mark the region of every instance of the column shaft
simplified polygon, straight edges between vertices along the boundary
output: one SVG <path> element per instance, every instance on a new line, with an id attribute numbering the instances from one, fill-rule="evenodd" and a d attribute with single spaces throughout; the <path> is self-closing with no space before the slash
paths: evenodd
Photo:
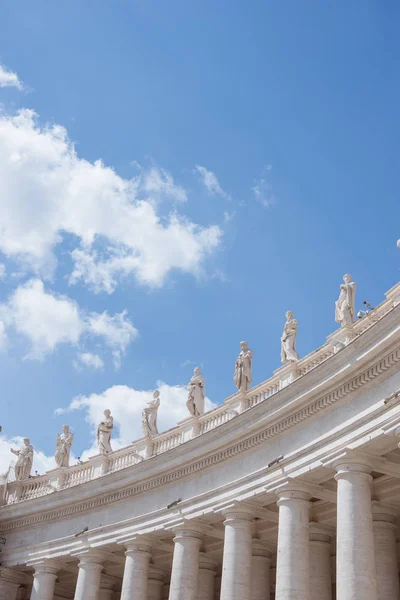
<path id="1" fill-rule="evenodd" d="M 396 532 L 395 518 L 392 514 L 383 512 L 376 506 L 374 506 L 373 513 L 373 525 L 375 549 L 376 574 L 377 578 L 377 590 L 379 600 L 399 600 L 400 596 L 399 589 L 399 572 L 397 559 Z"/>
<path id="2" fill-rule="evenodd" d="M 98 600 L 100 588 L 104 557 L 99 553 L 93 552 L 89 552 L 78 556 L 80 560 L 78 573 L 77 583 L 75 591 L 74 600 Z"/>
<path id="3" fill-rule="evenodd" d="M 288 486 L 278 492 L 279 499 L 277 503 L 279 508 L 278 543 L 276 585 L 276 600 L 310 600 L 309 538 L 309 504 L 310 494 Z"/>
<path id="4" fill-rule="evenodd" d="M 332 578 L 331 555 L 331 541 L 329 537 L 323 534 L 312 533 L 310 539 L 310 600 L 332 600 Z"/>
<path id="5" fill-rule="evenodd" d="M 199 555 L 199 551 L 202 539 L 202 535 L 198 529 L 190 529 L 184 526 L 175 531 L 173 560 L 169 596 L 169 600 L 196 600 L 198 575 Z"/>
<path id="6" fill-rule="evenodd" d="M 378 600 L 376 580 L 374 541 L 372 521 L 371 490 L 372 478 L 370 474 L 371 470 L 367 465 L 346 461 L 337 462 L 336 467 L 337 473 L 335 477 L 338 482 L 337 503 L 337 573 L 336 578 L 337 600 Z"/>
<path id="7" fill-rule="evenodd" d="M 53 561 L 49 560 L 45 560 L 42 562 L 34 565 L 33 585 L 30 598 L 33 600 L 53 600 L 56 578 L 57 580 L 57 574 L 59 570 L 59 566 Z"/>
<path id="8" fill-rule="evenodd" d="M 240 508 L 233 510 L 229 510 L 225 511 L 226 519 L 224 523 L 225 531 L 221 586 L 220 600 L 251 600 L 252 547 L 252 537 L 253 515 L 247 511 Z"/>
<path id="9" fill-rule="evenodd" d="M 253 547 L 252 564 L 252 587 L 251 600 L 270 600 L 270 591 L 271 585 L 270 578 L 271 554 L 265 544 L 260 539 L 253 539 L 252 549 Z"/>
<path id="10" fill-rule="evenodd" d="M 152 565 L 151 564 L 149 569 L 148 586 L 148 600 L 163 600 L 162 596 L 164 583 L 165 573 L 164 571 L 159 569 Z"/>
<path id="11" fill-rule="evenodd" d="M 149 563 L 151 555 L 151 545 L 136 541 L 125 545 L 127 546 L 125 564 L 121 596 L 121 600 L 147 600 L 148 582 Z"/>
<path id="12" fill-rule="evenodd" d="M 196 600 L 214 600 L 215 592 L 216 563 L 205 554 L 202 551 L 199 556 L 198 584 Z"/>

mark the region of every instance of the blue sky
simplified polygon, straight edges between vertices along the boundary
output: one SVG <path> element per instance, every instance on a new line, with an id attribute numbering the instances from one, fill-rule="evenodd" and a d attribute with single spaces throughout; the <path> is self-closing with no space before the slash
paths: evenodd
<path id="1" fill-rule="evenodd" d="M 39 471 L 50 466 L 57 431 L 66 420 L 75 432 L 74 455 L 91 448 L 94 426 L 104 408 L 110 406 L 117 421 L 116 444 L 122 445 L 140 435 L 140 411 L 155 386 L 161 385 L 161 425 L 167 428 L 186 416 L 184 388 L 196 364 L 202 364 L 209 400 L 217 404 L 234 391 L 232 371 L 240 340 L 246 339 L 254 353 L 254 383 L 267 379 L 280 364 L 279 341 L 287 308 L 293 310 L 299 322 L 298 349 L 301 356 L 317 348 L 335 328 L 334 305 L 343 273 L 350 272 L 357 283 L 357 307 L 366 299 L 375 305 L 399 278 L 399 236 L 400 42 L 398 34 L 399 3 L 356 0 L 350 3 L 204 0 L 60 2 L 17 0 L 0 8 L 0 262 L 4 265 L 0 288 L 2 412 L 3 439 L 1 465 L 7 464 L 11 438 L 28 435 L 40 454 Z M 55 415 L 72 404 L 73 411 Z"/>

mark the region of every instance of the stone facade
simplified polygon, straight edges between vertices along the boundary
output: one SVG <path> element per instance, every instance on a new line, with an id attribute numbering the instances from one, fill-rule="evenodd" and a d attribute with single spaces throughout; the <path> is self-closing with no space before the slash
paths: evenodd
<path id="1" fill-rule="evenodd" d="M 363 318 L 334 332 L 320 349 L 277 370 L 271 379 L 248 389 L 242 388 L 211 412 L 193 415 L 168 432 L 147 436 L 124 449 L 99 455 L 84 463 L 7 484 L 1 493 L 0 534 L 3 538 L 0 573 L 0 600 L 274 600 L 399 600 L 399 567 L 396 551 L 398 518 L 400 511 L 400 283 L 387 293 L 386 300 Z"/>

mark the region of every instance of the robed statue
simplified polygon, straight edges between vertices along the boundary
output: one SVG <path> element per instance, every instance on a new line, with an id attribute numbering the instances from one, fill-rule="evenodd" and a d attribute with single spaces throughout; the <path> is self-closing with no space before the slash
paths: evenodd
<path id="1" fill-rule="evenodd" d="M 297 362 L 299 358 L 296 348 L 296 334 L 297 336 L 298 323 L 291 311 L 287 311 L 286 314 L 286 322 L 284 326 L 284 330 L 281 339 L 281 361 L 283 364 L 287 362 Z"/>
<path id="2" fill-rule="evenodd" d="M 152 437 L 158 434 L 157 421 L 157 417 L 158 409 L 160 405 L 160 394 L 159 390 L 155 390 L 152 398 L 147 402 L 147 406 L 142 410 L 142 427 L 143 433 L 145 437 Z"/>
<path id="3" fill-rule="evenodd" d="M 103 414 L 105 418 L 99 423 L 97 430 L 97 439 L 99 451 L 100 454 L 104 455 L 112 452 L 111 441 L 112 432 L 114 425 L 114 420 L 109 409 L 106 409 Z"/>
<path id="4" fill-rule="evenodd" d="M 344 283 L 340 285 L 340 294 L 335 306 L 335 320 L 343 327 L 350 326 L 356 321 L 355 308 L 355 301 L 356 283 L 352 281 L 351 275 L 347 274 L 343 276 Z"/>
<path id="5" fill-rule="evenodd" d="M 33 452 L 33 447 L 30 443 L 29 438 L 23 438 L 24 445 L 18 450 L 12 449 L 11 447 L 11 452 L 18 457 L 17 461 L 14 468 L 15 478 L 16 481 L 22 481 L 30 477 L 32 468 L 34 451 Z"/>
<path id="6" fill-rule="evenodd" d="M 194 370 L 194 374 L 191 379 L 188 386 L 189 389 L 187 403 L 186 403 L 189 411 L 191 415 L 195 416 L 199 416 L 204 414 L 205 402 L 205 381 L 203 376 L 201 373 L 200 367 L 196 367 Z"/>
<path id="7" fill-rule="evenodd" d="M 239 355 L 236 360 L 235 367 L 234 376 L 234 382 L 239 392 L 246 393 L 248 390 L 252 381 L 252 351 L 248 347 L 247 342 L 243 341 L 240 343 L 241 351 Z"/>
<path id="8" fill-rule="evenodd" d="M 68 425 L 63 425 L 62 429 L 62 433 L 57 435 L 56 445 L 55 460 L 58 468 L 69 467 L 70 453 L 73 439 L 74 435 L 70 430 Z"/>

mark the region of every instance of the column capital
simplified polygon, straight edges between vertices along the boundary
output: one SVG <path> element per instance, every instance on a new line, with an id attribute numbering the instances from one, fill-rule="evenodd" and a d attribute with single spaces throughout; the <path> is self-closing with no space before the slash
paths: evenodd
<path id="1" fill-rule="evenodd" d="M 204 533 L 204 528 L 201 522 L 194 520 L 184 519 L 176 523 L 168 529 L 171 529 L 175 535 L 174 541 L 181 539 L 188 539 L 193 538 L 202 541 Z"/>
<path id="2" fill-rule="evenodd" d="M 309 488 L 306 482 L 299 481 L 294 478 L 288 478 L 273 490 L 271 490 L 279 497 L 277 502 L 278 506 L 283 502 L 285 502 L 293 500 L 304 501 L 308 503 L 312 496 L 312 493 Z"/>
<path id="3" fill-rule="evenodd" d="M 91 548 L 87 548 L 85 549 L 78 550 L 75 552 L 71 553 L 71 555 L 79 559 L 79 565 L 95 565 L 102 566 L 107 557 L 106 553 L 102 552 L 102 551 Z"/>
<path id="4" fill-rule="evenodd" d="M 157 581 L 161 584 L 163 584 L 165 579 L 166 574 L 164 570 L 154 566 L 155 565 L 149 565 L 149 571 L 148 576 L 149 580 Z"/>
<path id="5" fill-rule="evenodd" d="M 322 464 L 327 467 L 330 467 L 336 471 L 335 479 L 339 475 L 347 473 L 365 474 L 369 475 L 373 470 L 376 465 L 377 461 L 381 460 L 381 458 L 348 448 L 342 450 L 334 453 L 325 459 L 322 460 Z"/>
<path id="6" fill-rule="evenodd" d="M 217 564 L 215 560 L 214 560 L 204 552 L 200 552 L 199 555 L 199 569 L 202 569 L 211 571 L 215 574 L 216 572 Z"/>
<path id="7" fill-rule="evenodd" d="M 383 504 L 377 501 L 372 501 L 372 512 L 373 522 L 387 523 L 391 525 L 395 526 L 396 523 L 397 513 L 396 509 L 394 507 Z"/>
<path id="8" fill-rule="evenodd" d="M 271 559 L 273 552 L 272 554 L 271 548 L 269 543 L 262 540 L 258 538 L 253 538 L 252 543 L 252 557 L 261 557 Z"/>
<path id="9" fill-rule="evenodd" d="M 332 538 L 335 534 L 335 529 L 325 526 L 311 520 L 310 525 L 310 542 L 317 542 L 329 545 L 331 545 Z"/>
<path id="10" fill-rule="evenodd" d="M 38 575 L 43 573 L 52 575 L 56 576 L 61 568 L 61 563 L 56 560 L 44 558 L 44 559 L 35 560 L 27 563 L 27 566 L 34 568 L 34 577 Z"/>
<path id="11" fill-rule="evenodd" d="M 233 524 L 236 522 L 246 522 L 253 523 L 255 517 L 255 513 L 253 509 L 247 505 L 243 504 L 239 502 L 235 502 L 228 506 L 227 506 L 221 510 L 221 514 L 225 517 L 224 525 L 228 524 Z"/>
<path id="12" fill-rule="evenodd" d="M 118 583 L 118 578 L 105 574 L 103 574 L 101 578 L 100 589 L 103 590 L 109 590 L 114 591 L 116 587 L 117 581 Z"/>
<path id="13" fill-rule="evenodd" d="M 124 540 L 119 542 L 119 544 L 123 545 L 126 550 L 125 554 L 150 554 L 154 543 L 153 539 L 147 536 L 143 535 L 136 535 Z"/>

